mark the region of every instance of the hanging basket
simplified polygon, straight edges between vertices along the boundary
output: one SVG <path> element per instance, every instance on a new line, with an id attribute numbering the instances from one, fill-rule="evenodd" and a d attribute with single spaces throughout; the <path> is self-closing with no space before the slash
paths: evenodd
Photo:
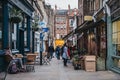
<path id="1" fill-rule="evenodd" d="M 33 31 L 38 31 L 40 29 L 38 28 L 32 28 Z"/>
<path id="2" fill-rule="evenodd" d="M 22 21 L 22 19 L 21 18 L 16 16 L 17 17 L 12 17 L 11 16 L 10 21 L 14 23 L 18 23 Z"/>

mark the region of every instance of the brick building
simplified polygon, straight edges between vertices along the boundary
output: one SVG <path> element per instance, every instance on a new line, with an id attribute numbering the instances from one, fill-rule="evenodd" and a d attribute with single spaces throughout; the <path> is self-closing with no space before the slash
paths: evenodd
<path id="1" fill-rule="evenodd" d="M 57 10 L 57 6 L 55 6 L 54 17 L 54 35 L 55 39 L 59 39 L 63 37 L 68 34 L 67 20 L 67 11 L 69 10 Z"/>
<path id="2" fill-rule="evenodd" d="M 75 16 L 76 17 L 80 16 L 79 15 L 78 9 L 74 8 L 76 9 L 70 9 L 70 5 L 68 5 L 68 9 L 64 10 L 57 10 L 57 6 L 55 6 L 55 9 L 54 14 L 55 12 L 54 17 L 54 33 L 55 39 L 59 39 L 64 37 L 68 34 L 75 28 L 77 27 L 76 25 L 77 21 L 76 23 L 77 19 L 79 18 L 76 18 L 76 22 L 75 20 Z"/>

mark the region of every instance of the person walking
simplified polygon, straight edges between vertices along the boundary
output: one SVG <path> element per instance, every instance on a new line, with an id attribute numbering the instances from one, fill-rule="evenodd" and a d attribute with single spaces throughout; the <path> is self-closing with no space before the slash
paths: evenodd
<path id="1" fill-rule="evenodd" d="M 54 48 L 52 44 L 48 47 L 48 52 L 50 55 L 50 60 L 53 58 Z"/>
<path id="2" fill-rule="evenodd" d="M 61 47 L 57 46 L 55 51 L 56 57 L 59 61 L 60 59 L 60 48 Z"/>
<path id="3" fill-rule="evenodd" d="M 68 52 L 68 48 L 66 43 L 65 42 L 63 49 L 63 56 L 62 54 L 63 62 L 64 66 L 67 66 L 67 61 L 69 57 Z"/>

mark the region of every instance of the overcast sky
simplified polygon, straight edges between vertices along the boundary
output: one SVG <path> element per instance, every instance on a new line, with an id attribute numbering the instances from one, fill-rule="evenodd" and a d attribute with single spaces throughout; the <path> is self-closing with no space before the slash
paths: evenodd
<path id="1" fill-rule="evenodd" d="M 70 7 L 71 9 L 78 8 L 78 0 L 45 0 L 46 3 L 51 5 L 53 9 L 56 4 L 57 6 L 57 8 L 60 9 L 68 9 L 68 4 L 70 4 Z"/>

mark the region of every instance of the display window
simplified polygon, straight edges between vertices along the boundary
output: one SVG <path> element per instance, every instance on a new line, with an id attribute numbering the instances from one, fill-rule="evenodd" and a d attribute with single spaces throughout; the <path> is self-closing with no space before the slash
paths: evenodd
<path id="1" fill-rule="evenodd" d="M 114 54 L 117 54 L 115 55 L 120 56 L 120 20 L 116 21 L 112 23 L 112 42 L 114 50 Z"/>
<path id="2" fill-rule="evenodd" d="M 113 54 L 116 56 L 120 56 L 120 20 L 118 20 L 112 23 L 112 42 Z M 120 60 L 116 58 L 114 58 L 113 61 L 114 61 L 114 65 L 115 67 L 119 67 L 120 69 Z"/>

